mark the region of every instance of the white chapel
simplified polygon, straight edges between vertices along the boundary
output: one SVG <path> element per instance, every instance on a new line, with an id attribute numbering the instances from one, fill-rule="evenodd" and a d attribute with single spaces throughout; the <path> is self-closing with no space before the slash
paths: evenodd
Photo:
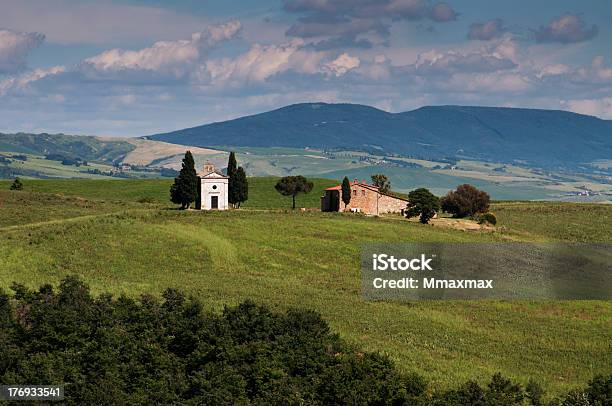
<path id="1" fill-rule="evenodd" d="M 204 165 L 203 172 L 198 174 L 199 186 L 199 196 L 196 202 L 196 209 L 207 210 L 227 210 L 229 206 L 228 203 L 228 189 L 229 179 L 230 178 L 215 170 L 213 164 L 207 163 Z"/>

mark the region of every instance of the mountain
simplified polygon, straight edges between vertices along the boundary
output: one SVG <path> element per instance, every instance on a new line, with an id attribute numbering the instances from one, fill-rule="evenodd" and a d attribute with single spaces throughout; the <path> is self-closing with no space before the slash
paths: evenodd
<path id="1" fill-rule="evenodd" d="M 226 121 L 150 136 L 144 138 L 178 144 L 201 146 L 250 147 L 309 147 L 323 149 L 349 149 L 432 159 L 449 158 L 468 158 L 497 162 L 520 163 L 536 167 L 576 169 L 599 159 L 610 159 L 612 155 L 612 121 L 564 111 L 513 108 L 456 106 L 431 106 L 400 113 L 390 113 L 369 106 L 349 104 L 304 103 L 292 105 L 268 112 Z"/>

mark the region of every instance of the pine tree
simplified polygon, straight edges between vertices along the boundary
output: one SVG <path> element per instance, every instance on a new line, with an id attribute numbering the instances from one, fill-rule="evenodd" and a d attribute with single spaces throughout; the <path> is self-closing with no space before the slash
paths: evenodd
<path id="1" fill-rule="evenodd" d="M 295 209 L 295 200 L 296 196 L 300 193 L 308 193 L 312 190 L 313 186 L 313 182 L 308 181 L 305 177 L 300 175 L 296 176 L 290 176 L 284 177 L 279 180 L 275 186 L 275 189 L 280 193 L 285 196 L 292 196 L 292 209 Z"/>
<path id="2" fill-rule="evenodd" d="M 197 172 L 196 174 L 194 159 L 190 151 L 187 151 L 182 162 L 182 168 L 177 178 L 175 178 L 174 183 L 171 187 L 170 191 L 171 197 L 171 201 L 176 204 L 181 204 L 181 209 L 185 209 L 189 208 L 190 204 L 195 201 L 198 194 L 197 187 L 198 183 Z"/>
<path id="3" fill-rule="evenodd" d="M 228 188 L 228 201 L 234 208 L 236 204 L 239 204 L 239 200 L 240 186 L 237 181 L 236 177 L 237 173 L 237 163 L 236 158 L 234 152 L 230 152 L 227 169 L 227 176 L 229 177 Z"/>
<path id="4" fill-rule="evenodd" d="M 378 187 L 379 188 L 379 192 L 385 194 L 389 192 L 390 190 L 390 181 L 389 181 L 387 176 L 383 174 L 375 174 L 371 176 L 371 178 L 374 186 Z"/>
<path id="5" fill-rule="evenodd" d="M 240 207 L 241 203 L 248 200 L 248 182 L 245 171 L 242 167 L 238 167 L 236 173 L 236 181 L 238 193 L 237 198 L 237 207 Z"/>
<path id="6" fill-rule="evenodd" d="M 351 185 L 349 180 L 348 177 L 344 177 L 342 184 L 341 190 L 342 192 L 342 200 L 345 204 L 345 208 L 350 203 L 351 197 Z"/>

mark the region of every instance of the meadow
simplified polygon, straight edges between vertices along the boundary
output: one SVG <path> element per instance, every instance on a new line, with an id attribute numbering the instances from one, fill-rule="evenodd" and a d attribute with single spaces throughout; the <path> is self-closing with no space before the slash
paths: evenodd
<path id="1" fill-rule="evenodd" d="M 469 232 L 429 226 L 403 220 L 398 216 L 378 218 L 312 211 L 290 211 L 290 198 L 282 197 L 273 188 L 275 178 L 250 178 L 249 201 L 239 210 L 227 212 L 178 211 L 167 201 L 170 180 L 26 180 L 24 192 L 8 192 L 9 182 L 0 181 L 0 288 L 8 289 L 13 281 L 36 287 L 47 282 L 55 284 L 66 275 L 78 274 L 98 293 L 106 291 L 134 296 L 146 293 L 158 294 L 167 287 L 175 287 L 195 296 L 217 311 L 248 298 L 275 308 L 306 307 L 319 311 L 341 337 L 365 350 L 388 354 L 403 372 L 416 371 L 430 379 L 434 387 L 448 388 L 472 378 L 485 383 L 497 370 L 523 384 L 534 377 L 555 395 L 583 384 L 596 373 L 611 373 L 612 305 L 605 301 L 476 301 L 368 302 L 361 298 L 359 275 L 359 249 L 364 242 L 450 241 L 455 242 L 501 241 L 506 240 L 608 242 L 612 228 L 612 207 L 607 205 L 531 202 L 500 202 L 493 204 L 500 226 L 493 232 Z M 322 190 L 336 182 L 317 178 L 313 192 L 298 199 L 298 207 L 317 208 Z"/>

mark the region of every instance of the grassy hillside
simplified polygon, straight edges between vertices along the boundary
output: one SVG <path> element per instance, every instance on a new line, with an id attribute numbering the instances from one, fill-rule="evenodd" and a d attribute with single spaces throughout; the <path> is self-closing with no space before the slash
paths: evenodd
<path id="1" fill-rule="evenodd" d="M 107 162 L 120 161 L 122 157 L 126 155 L 137 147 L 125 141 L 117 140 L 103 140 L 96 137 L 67 135 L 61 134 L 28 134 L 24 133 L 12 134 L 4 134 L 0 133 L 0 151 L 6 151 L 38 155 L 57 154 L 73 158 L 79 158 L 87 160 Z"/>
<path id="2" fill-rule="evenodd" d="M 0 182 L 0 287 L 6 289 L 14 280 L 35 288 L 46 282 L 56 283 L 65 275 L 78 274 L 90 284 L 95 292 L 107 291 L 134 296 L 144 293 L 158 294 L 166 287 L 179 287 L 217 309 L 251 298 L 279 309 L 296 306 L 316 309 L 348 342 L 357 343 L 366 350 L 385 352 L 405 371 L 417 371 L 432 379 L 436 386 L 449 387 L 473 377 L 484 382 L 497 370 L 525 384 L 530 376 L 538 379 L 556 393 L 586 382 L 594 373 L 611 371 L 612 363 L 606 355 L 611 341 L 612 306 L 609 302 L 587 301 L 564 302 L 546 301 L 467 301 L 394 303 L 364 301 L 360 295 L 359 254 L 363 242 L 438 241 L 558 240 L 565 241 L 610 241 L 606 230 L 612 229 L 612 206 L 538 203 L 498 203 L 494 208 L 504 229 L 488 233 L 467 232 L 421 225 L 397 217 L 373 218 L 351 215 L 279 210 L 243 210 L 227 212 L 178 211 L 166 203 L 169 181 L 64 181 L 26 181 L 26 192 L 8 192 L 8 182 Z M 289 207 L 289 201 L 273 191 L 273 178 L 250 179 L 252 204 L 257 209 Z M 314 191 L 299 205 L 317 207 L 319 193 Z M 317 180 L 318 191 L 330 181 Z M 137 202 L 148 196 L 154 203 Z"/>
<path id="3" fill-rule="evenodd" d="M 52 193 L 101 200 L 153 202 L 163 204 L 169 203 L 169 189 L 174 180 L 168 179 L 134 180 L 122 180 L 100 179 L 86 181 L 70 179 L 46 180 L 35 180 L 29 179 L 24 181 L 24 190 L 31 192 Z M 249 200 L 243 204 L 243 208 L 260 209 L 282 209 L 291 208 L 291 198 L 280 195 L 273 187 L 279 178 L 269 177 L 256 177 L 248 179 L 249 185 Z M 296 207 L 320 208 L 320 198 L 325 188 L 336 185 L 340 183 L 329 179 L 309 178 L 314 184 L 313 191 L 306 195 L 298 195 L 296 202 Z M 0 181 L 0 190 L 9 188 L 11 181 Z"/>

